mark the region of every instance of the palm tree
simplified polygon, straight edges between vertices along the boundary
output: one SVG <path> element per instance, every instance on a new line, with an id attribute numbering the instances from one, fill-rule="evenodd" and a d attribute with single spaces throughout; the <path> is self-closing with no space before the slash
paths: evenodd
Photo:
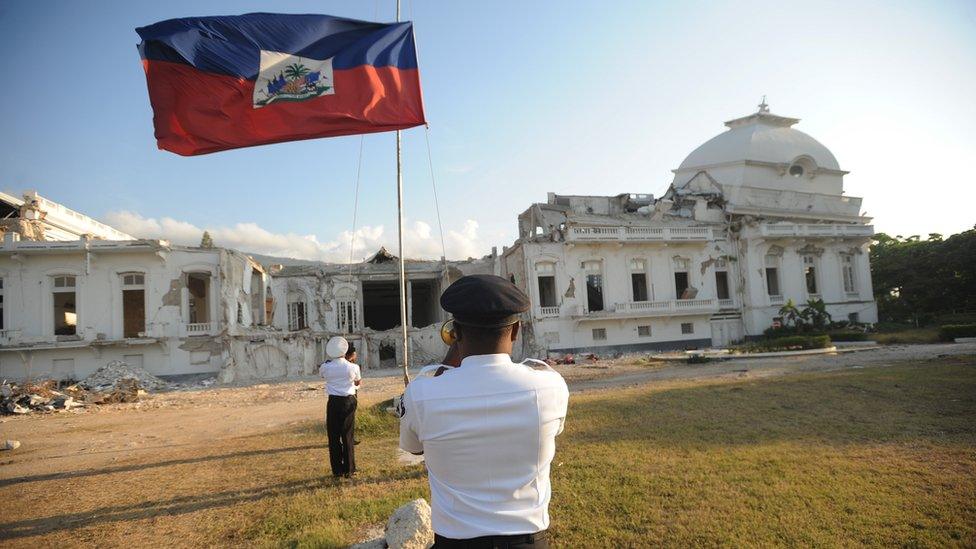
<path id="1" fill-rule="evenodd" d="M 296 79 L 302 77 L 311 71 L 303 65 L 299 63 L 295 63 L 285 68 L 285 75 L 291 79 Z"/>
<path id="2" fill-rule="evenodd" d="M 779 310 L 779 314 L 784 318 L 784 324 L 796 326 L 797 322 L 800 318 L 800 312 L 792 298 L 789 298 Z"/>
<path id="3" fill-rule="evenodd" d="M 815 329 L 823 329 L 832 318 L 826 308 L 824 301 L 821 299 L 810 299 L 807 303 L 800 315 L 804 320 L 810 322 Z"/>

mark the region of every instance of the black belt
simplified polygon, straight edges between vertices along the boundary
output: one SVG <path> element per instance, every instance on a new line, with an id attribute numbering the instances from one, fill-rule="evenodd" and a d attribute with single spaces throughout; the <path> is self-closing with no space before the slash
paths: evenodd
<path id="1" fill-rule="evenodd" d="M 455 548 L 478 549 L 483 548 L 490 549 L 494 547 L 506 547 L 511 544 L 533 544 L 537 542 L 543 542 L 547 541 L 547 530 L 529 534 L 503 535 L 495 535 L 464 539 L 457 539 L 447 538 L 435 533 L 435 547 L 440 548 Z"/>

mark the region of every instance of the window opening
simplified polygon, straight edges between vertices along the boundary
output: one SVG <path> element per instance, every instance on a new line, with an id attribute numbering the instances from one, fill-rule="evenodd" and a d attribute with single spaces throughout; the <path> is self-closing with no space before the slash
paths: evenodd
<path id="1" fill-rule="evenodd" d="M 140 273 L 122 274 L 123 338 L 137 338 L 142 336 L 146 330 L 145 287 L 145 275 Z"/>
<path id="2" fill-rule="evenodd" d="M 363 281 L 363 302 L 364 316 L 363 320 L 365 327 L 380 331 L 388 330 L 400 325 L 399 289 L 397 281 Z"/>
<path id="3" fill-rule="evenodd" d="M 56 276 L 53 281 L 53 293 L 54 335 L 77 335 L 76 277 L 72 276 Z"/>
<path id="4" fill-rule="evenodd" d="M 205 323 L 210 321 L 209 301 L 210 277 L 209 273 L 189 273 L 187 276 L 187 285 L 189 293 L 189 323 Z"/>
<path id="5" fill-rule="evenodd" d="M 586 273 L 587 297 L 587 305 L 589 311 L 604 311 L 603 286 L 603 280 L 601 270 L 601 265 L 599 261 L 588 261 L 584 263 L 584 270 Z"/>
<path id="6" fill-rule="evenodd" d="M 811 256 L 803 256 L 803 261 L 804 275 L 806 290 L 809 295 L 814 295 L 819 294 L 816 274 L 815 259 Z"/>
<path id="7" fill-rule="evenodd" d="M 438 318 L 438 302 L 437 297 L 438 293 L 436 281 L 432 280 L 415 280 L 410 282 L 411 286 L 410 302 L 411 318 L 411 326 L 421 328 L 435 323 Z M 396 303 L 397 312 L 399 315 L 399 303 Z M 400 323 L 397 319 L 397 325 Z"/>

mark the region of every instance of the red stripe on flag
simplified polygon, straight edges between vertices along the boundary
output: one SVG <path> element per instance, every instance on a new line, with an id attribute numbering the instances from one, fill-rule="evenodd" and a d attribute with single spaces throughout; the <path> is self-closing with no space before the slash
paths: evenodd
<path id="1" fill-rule="evenodd" d="M 425 121 L 418 70 L 366 65 L 351 69 L 333 71 L 336 93 L 302 101 L 281 101 L 259 108 L 253 108 L 254 81 L 199 71 L 188 65 L 161 61 L 143 61 L 154 115 L 155 134 L 159 148 L 186 156 L 203 154 L 230 149 L 288 141 L 397 130 L 422 125 Z"/>

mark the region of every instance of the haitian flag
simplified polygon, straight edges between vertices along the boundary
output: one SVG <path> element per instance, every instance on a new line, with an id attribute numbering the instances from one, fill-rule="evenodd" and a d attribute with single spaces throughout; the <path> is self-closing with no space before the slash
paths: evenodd
<path id="1" fill-rule="evenodd" d="M 278 142 L 395 130 L 426 124 L 425 120 L 412 22 L 381 24 L 322 15 L 294 15 L 255 13 L 246 15 L 172 19 L 136 29 L 142 40 L 139 49 L 146 75 L 158 147 L 184 156 Z"/>

